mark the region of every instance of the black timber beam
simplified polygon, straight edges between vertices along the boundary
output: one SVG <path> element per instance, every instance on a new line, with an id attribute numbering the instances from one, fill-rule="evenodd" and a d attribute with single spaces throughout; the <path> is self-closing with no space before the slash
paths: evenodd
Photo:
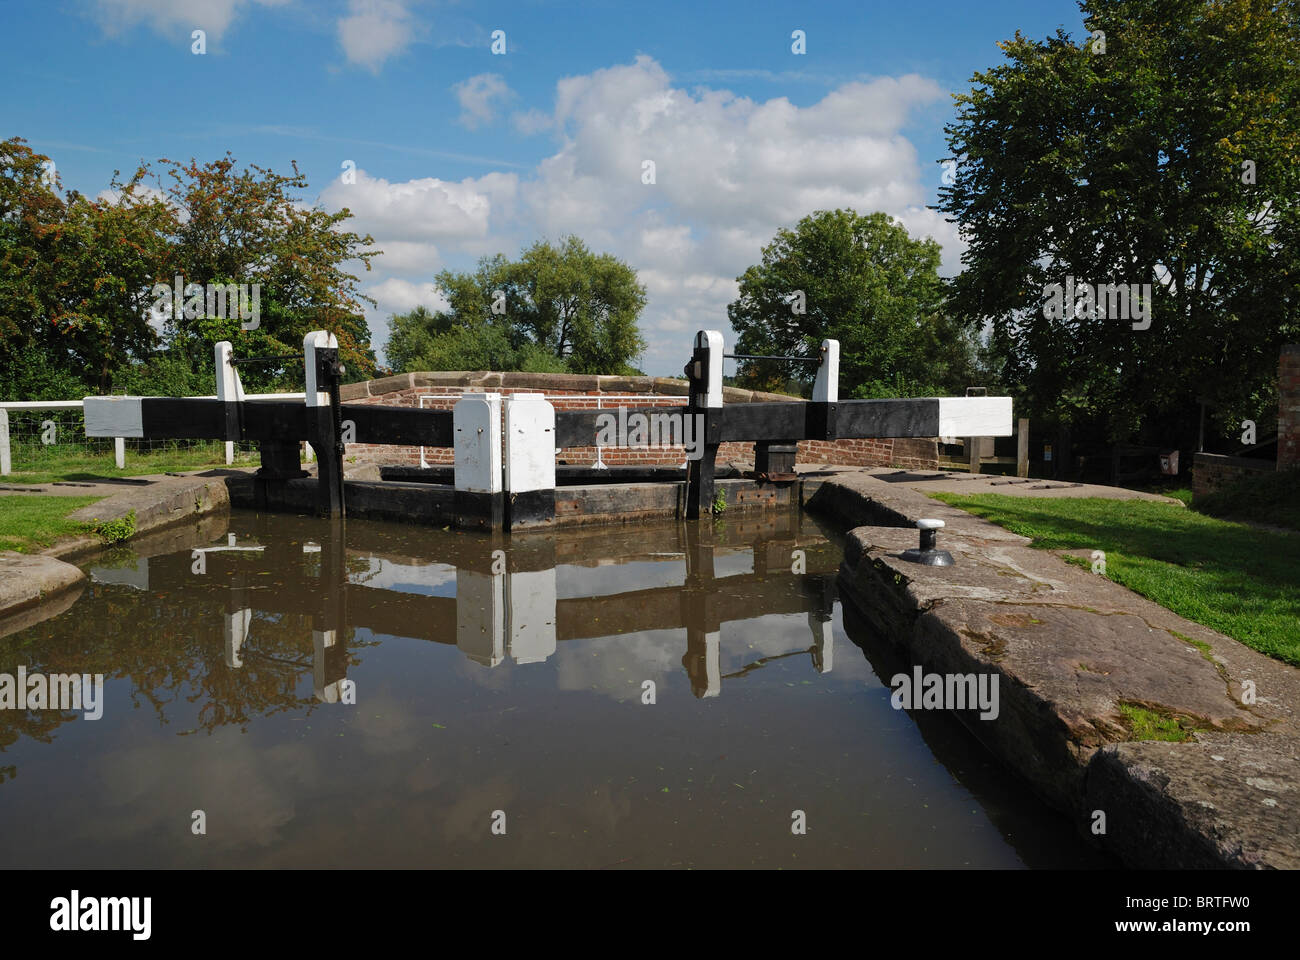
<path id="1" fill-rule="evenodd" d="M 556 448 L 595 446 L 598 432 L 598 417 L 612 415 L 617 423 L 620 416 L 620 406 L 598 409 L 568 410 L 556 410 Z M 673 414 L 685 415 L 689 409 L 685 406 L 662 406 L 622 407 L 623 414 L 627 419 L 634 415 Z"/>
<path id="2" fill-rule="evenodd" d="M 421 409 L 361 404 L 341 404 L 341 417 L 344 422 L 351 421 L 356 427 L 350 438 L 353 442 L 377 444 L 394 444 L 414 446 L 449 447 L 454 446 L 453 412 L 446 410 Z"/>

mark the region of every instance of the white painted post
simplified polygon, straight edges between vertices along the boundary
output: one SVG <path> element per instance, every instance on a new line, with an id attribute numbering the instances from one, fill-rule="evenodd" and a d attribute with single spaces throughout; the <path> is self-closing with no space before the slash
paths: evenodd
<path id="1" fill-rule="evenodd" d="M 502 400 L 500 393 L 467 394 L 453 406 L 454 446 L 455 457 L 454 476 L 456 521 L 459 526 L 499 529 L 503 524 L 501 408 Z"/>
<path id="2" fill-rule="evenodd" d="M 125 469 L 125 446 L 123 437 L 114 437 L 114 444 L 115 464 L 118 469 Z"/>
<path id="3" fill-rule="evenodd" d="M 7 409 L 0 408 L 0 475 L 6 476 L 10 475 L 11 468 L 10 428 Z"/>
<path id="4" fill-rule="evenodd" d="M 216 343 L 214 350 L 216 388 L 218 399 L 226 402 L 243 401 L 245 396 L 237 369 L 231 362 L 233 354 L 233 345 L 228 340 Z M 233 464 L 234 454 L 234 441 L 226 441 L 224 445 L 224 458 L 227 465 Z"/>
<path id="5" fill-rule="evenodd" d="M 508 514 L 507 521 L 510 528 L 548 524 L 554 521 L 556 476 L 555 409 L 542 393 L 517 393 L 505 399 L 505 444 L 504 461 L 505 499 Z"/>
<path id="6" fill-rule="evenodd" d="M 821 343 L 821 363 L 817 371 L 812 398 L 813 402 L 838 403 L 838 386 L 840 345 L 838 340 L 826 339 Z"/>
<path id="7" fill-rule="evenodd" d="M 233 347 L 230 341 L 221 341 L 214 345 L 215 374 L 217 399 L 228 402 L 243 401 L 245 397 L 240 378 L 236 367 L 230 363 L 233 355 Z"/>
<path id="8" fill-rule="evenodd" d="M 555 409 L 542 393 L 517 393 L 505 399 L 505 489 L 512 494 L 540 490 L 554 490 L 556 477 L 555 452 Z"/>
<path id="9" fill-rule="evenodd" d="M 306 368 L 306 391 L 305 402 L 308 407 L 329 406 L 329 394 L 318 389 L 316 373 L 316 361 L 315 352 L 317 348 L 337 348 L 337 337 L 325 331 L 313 331 L 305 336 L 303 343 Z"/>
<path id="10" fill-rule="evenodd" d="M 723 406 L 723 361 L 724 345 L 722 333 L 715 330 L 697 331 L 695 347 L 708 349 L 707 362 L 708 388 L 702 405 L 707 408 L 718 409 Z"/>
<path id="11" fill-rule="evenodd" d="M 554 566 L 544 570 L 509 573 L 506 585 L 510 654 L 518 664 L 543 662 L 556 652 L 557 645 L 556 626 L 556 574 Z"/>

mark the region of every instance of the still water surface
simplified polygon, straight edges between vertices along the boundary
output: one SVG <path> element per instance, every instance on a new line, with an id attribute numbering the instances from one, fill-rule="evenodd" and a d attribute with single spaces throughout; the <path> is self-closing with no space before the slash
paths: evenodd
<path id="1" fill-rule="evenodd" d="M 146 557 L 123 549 L 85 565 L 92 581 L 78 601 L 57 617 L 0 640 L 0 672 L 103 673 L 103 718 L 88 722 L 77 714 L 0 712 L 0 867 L 1063 867 L 1103 866 L 1059 818 L 1034 801 L 950 717 L 893 710 L 886 681 L 904 665 L 851 621 L 847 635 L 834 584 L 841 548 L 806 515 L 578 530 L 509 539 L 366 521 L 338 523 L 236 512 L 224 528 L 178 550 Z M 807 833 L 793 834 L 794 811 L 802 811 Z M 197 810 L 206 817 L 206 835 L 192 832 Z"/>

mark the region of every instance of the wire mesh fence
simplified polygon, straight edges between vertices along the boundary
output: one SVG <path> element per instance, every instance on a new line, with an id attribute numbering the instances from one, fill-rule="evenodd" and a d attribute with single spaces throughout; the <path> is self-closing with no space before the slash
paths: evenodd
<path id="1" fill-rule="evenodd" d="M 10 473 L 17 479 L 27 472 L 43 473 L 83 469 L 96 472 L 119 472 L 116 467 L 115 438 L 87 438 L 83 410 L 77 406 L 42 409 L 0 411 L 0 417 L 7 417 Z M 205 440 L 123 438 L 125 473 L 141 473 L 226 464 L 226 448 L 224 440 Z M 235 442 L 232 462 L 236 465 L 258 462 L 258 445 L 254 442 Z"/>

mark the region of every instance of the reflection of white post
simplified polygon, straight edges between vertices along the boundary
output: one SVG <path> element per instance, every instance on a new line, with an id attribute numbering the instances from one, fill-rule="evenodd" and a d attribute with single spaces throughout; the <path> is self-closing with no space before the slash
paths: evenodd
<path id="1" fill-rule="evenodd" d="M 489 667 L 494 667 L 504 660 L 504 621 L 505 617 L 504 590 L 505 574 L 486 574 L 471 570 L 458 568 L 456 572 L 457 646 L 466 657 Z"/>
<path id="2" fill-rule="evenodd" d="M 822 340 L 821 349 L 821 363 L 817 370 L 812 397 L 813 402 L 838 403 L 838 386 L 840 345 L 838 340 Z"/>
<path id="3" fill-rule="evenodd" d="M 314 692 L 317 699 L 329 703 L 339 703 L 339 684 L 337 680 L 326 685 L 326 651 L 337 643 L 337 630 L 313 630 L 314 664 Z"/>
<path id="4" fill-rule="evenodd" d="M 506 586 L 509 633 L 509 652 L 517 664 L 543 662 L 555 653 L 557 644 L 556 631 L 556 570 L 552 567 L 544 570 L 509 573 Z"/>
<path id="5" fill-rule="evenodd" d="M 701 697 L 713 697 L 719 695 L 721 688 L 720 659 L 720 633 L 715 631 L 707 634 L 705 640 L 705 648 L 707 685 Z"/>
<path id="6" fill-rule="evenodd" d="M 240 651 L 248 636 L 251 619 L 251 609 L 245 608 L 236 611 L 224 614 L 224 628 L 226 656 L 226 664 L 233 669 L 238 669 L 243 666 Z"/>
<path id="7" fill-rule="evenodd" d="M 813 664 L 818 673 L 824 674 L 832 671 L 833 665 L 833 630 L 830 618 L 815 611 L 808 611 L 808 623 L 813 635 Z"/>

